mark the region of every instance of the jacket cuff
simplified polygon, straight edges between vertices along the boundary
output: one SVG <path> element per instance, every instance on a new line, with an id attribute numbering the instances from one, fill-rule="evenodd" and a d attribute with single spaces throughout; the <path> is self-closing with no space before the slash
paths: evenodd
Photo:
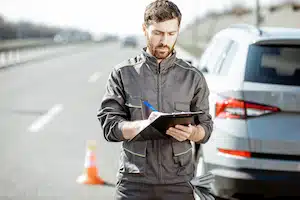
<path id="1" fill-rule="evenodd" d="M 207 142 L 210 137 L 211 134 L 208 129 L 206 125 L 202 124 L 199 125 L 202 126 L 205 132 L 204 138 L 201 140 L 195 143 L 200 144 L 202 143 L 203 144 Z"/>
<path id="2" fill-rule="evenodd" d="M 120 121 L 117 125 L 114 132 L 115 134 L 115 136 L 118 141 L 122 141 L 126 140 L 123 135 L 122 128 L 125 122 L 126 121 Z"/>

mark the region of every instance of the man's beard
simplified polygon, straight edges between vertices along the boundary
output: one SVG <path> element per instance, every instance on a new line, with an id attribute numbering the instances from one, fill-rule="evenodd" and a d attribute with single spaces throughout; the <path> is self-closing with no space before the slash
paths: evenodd
<path id="1" fill-rule="evenodd" d="M 175 41 L 174 45 L 170 48 L 169 46 L 161 44 L 157 46 L 154 46 L 151 44 L 149 39 L 147 35 L 147 47 L 153 56 L 157 58 L 158 59 L 164 59 L 166 58 L 173 52 L 175 44 L 177 43 Z"/>

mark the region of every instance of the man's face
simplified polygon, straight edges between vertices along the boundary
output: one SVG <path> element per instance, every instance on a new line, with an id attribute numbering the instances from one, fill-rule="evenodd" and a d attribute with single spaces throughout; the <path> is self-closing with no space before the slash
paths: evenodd
<path id="1" fill-rule="evenodd" d="M 174 19 L 169 20 L 162 22 L 156 23 L 154 22 L 150 25 L 147 28 L 144 24 L 143 26 L 143 30 L 147 40 L 147 47 L 149 52 L 159 60 L 167 58 L 173 50 L 178 36 L 179 28 L 178 19 L 176 18 Z"/>

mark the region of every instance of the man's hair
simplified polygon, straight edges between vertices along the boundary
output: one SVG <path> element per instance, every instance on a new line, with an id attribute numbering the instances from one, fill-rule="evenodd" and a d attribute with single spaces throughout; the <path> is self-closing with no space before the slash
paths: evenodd
<path id="1" fill-rule="evenodd" d="M 170 1 L 166 0 L 156 0 L 148 5 L 146 8 L 144 15 L 144 22 L 147 27 L 152 23 L 155 22 L 157 23 L 167 21 L 165 20 L 169 20 L 177 18 L 178 20 L 178 24 L 180 25 L 182 15 L 177 5 Z"/>

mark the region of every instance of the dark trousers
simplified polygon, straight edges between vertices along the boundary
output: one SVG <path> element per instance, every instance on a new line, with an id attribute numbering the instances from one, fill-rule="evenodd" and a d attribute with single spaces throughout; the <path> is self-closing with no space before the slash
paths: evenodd
<path id="1" fill-rule="evenodd" d="M 116 189 L 116 193 L 115 200 L 194 200 L 193 190 L 192 189 L 189 185 L 188 183 L 172 184 L 167 184 L 155 185 L 142 183 L 128 182 L 130 181 L 121 180 L 117 185 Z"/>

